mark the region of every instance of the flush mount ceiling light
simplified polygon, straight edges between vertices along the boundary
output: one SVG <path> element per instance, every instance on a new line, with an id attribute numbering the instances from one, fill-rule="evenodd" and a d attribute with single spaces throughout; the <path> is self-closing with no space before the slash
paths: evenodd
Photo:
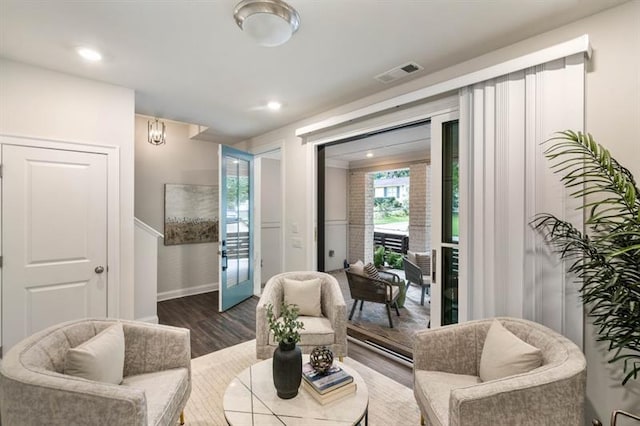
<path id="1" fill-rule="evenodd" d="M 257 43 L 263 46 L 272 47 L 280 45 L 288 41 L 291 37 L 298 29 L 300 22 L 300 18 L 296 10 L 288 4 L 281 0 L 244 0 L 237 4 L 234 13 L 234 17 L 237 24 L 241 29 L 255 39 Z"/>
<path id="2" fill-rule="evenodd" d="M 372 158 L 374 154 L 372 152 L 368 152 L 367 154 L 366 152 L 366 157 L 368 158 Z"/>
<path id="3" fill-rule="evenodd" d="M 277 111 L 281 109 L 282 105 L 280 102 L 275 101 L 271 101 L 267 103 L 267 108 L 273 111 Z"/>
<path id="4" fill-rule="evenodd" d="M 154 121 L 148 121 L 148 142 L 153 145 L 161 145 L 166 143 L 166 127 L 164 122 L 155 119 Z"/>
<path id="5" fill-rule="evenodd" d="M 79 55 L 84 59 L 88 61 L 95 62 L 102 60 L 102 55 L 98 52 L 96 50 L 85 47 L 78 47 L 76 50 L 78 54 Z"/>

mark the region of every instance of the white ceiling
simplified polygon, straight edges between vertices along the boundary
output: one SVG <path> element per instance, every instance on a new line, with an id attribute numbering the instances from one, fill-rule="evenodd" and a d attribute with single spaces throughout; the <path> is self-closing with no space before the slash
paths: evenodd
<path id="1" fill-rule="evenodd" d="M 328 166 L 347 168 L 356 168 L 369 167 L 375 165 L 390 164 L 428 158 L 430 150 L 430 122 L 419 126 L 407 127 L 377 134 L 352 141 L 329 146 L 325 149 L 325 158 Z M 367 153 L 371 153 L 372 157 L 366 157 Z"/>
<path id="2" fill-rule="evenodd" d="M 390 87 L 374 80 L 374 76 L 412 60 L 425 67 L 410 78 L 422 76 L 624 2 L 617 0 L 289 0 L 300 14 L 301 28 L 288 43 L 272 49 L 258 46 L 236 26 L 232 13 L 237 0 L 93 1 L 57 0 L 37 1 L 0 0 L 0 56 L 11 59 L 135 89 L 137 113 L 209 126 L 208 137 L 223 142 L 232 142 L 262 133 Z M 105 58 L 101 63 L 87 64 L 74 53 L 78 45 L 88 45 L 100 50 Z M 279 112 L 271 112 L 261 108 L 270 99 L 280 100 L 285 106 Z"/>

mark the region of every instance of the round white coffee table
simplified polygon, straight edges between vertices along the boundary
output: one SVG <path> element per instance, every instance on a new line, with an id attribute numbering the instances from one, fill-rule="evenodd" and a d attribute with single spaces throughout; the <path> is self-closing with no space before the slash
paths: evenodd
<path id="1" fill-rule="evenodd" d="M 364 424 L 368 426 L 368 390 L 365 382 L 357 372 L 342 363 L 338 363 L 343 369 L 353 376 L 357 387 L 356 393 L 322 406 L 301 386 L 297 396 L 289 400 L 282 399 L 277 396 L 272 377 L 272 359 L 268 359 L 250 366 L 233 379 L 225 391 L 223 402 L 224 414 L 229 425 L 299 425 L 310 426 L 353 425 L 360 424 L 364 419 Z M 303 356 L 303 362 L 308 362 L 308 356 Z"/>

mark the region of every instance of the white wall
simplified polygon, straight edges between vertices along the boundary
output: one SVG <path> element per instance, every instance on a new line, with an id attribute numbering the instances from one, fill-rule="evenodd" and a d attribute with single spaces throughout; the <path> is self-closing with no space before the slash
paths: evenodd
<path id="1" fill-rule="evenodd" d="M 325 169 L 325 270 L 330 271 L 343 268 L 343 263 L 347 256 L 347 237 L 348 233 L 347 204 L 348 176 L 348 170 L 343 168 L 327 167 Z M 335 251 L 332 257 L 328 254 L 331 250 Z"/>
<path id="2" fill-rule="evenodd" d="M 135 221 L 134 241 L 135 243 L 135 299 L 135 319 L 158 324 L 157 307 L 157 289 L 158 267 L 158 241 L 160 238 L 157 232 L 153 230 L 139 221 Z"/>
<path id="3" fill-rule="evenodd" d="M 260 172 L 260 202 L 261 216 L 260 220 L 261 236 L 261 258 L 262 262 L 261 273 L 261 283 L 265 283 L 271 277 L 281 272 L 282 233 L 282 225 L 281 221 L 282 213 L 281 174 L 281 161 L 278 159 L 266 158 L 262 158 Z"/>
<path id="4" fill-rule="evenodd" d="M 620 7 L 587 19 L 569 28 L 576 33 L 579 27 L 588 29 L 594 51 L 593 58 L 586 76 L 586 130 L 611 151 L 612 155 L 633 173 L 636 180 L 640 179 L 640 144 L 637 137 L 640 132 L 640 1 L 633 1 Z M 623 388 L 619 385 L 622 375 L 621 368 L 606 364 L 610 357 L 605 344 L 596 342 L 597 329 L 588 320 L 585 325 L 584 348 L 588 363 L 587 394 L 587 421 L 596 415 L 604 422 L 613 409 L 624 409 L 640 415 L 640 380 L 632 381 Z"/>
<path id="5" fill-rule="evenodd" d="M 134 319 L 134 182 L 134 94 L 133 90 L 89 80 L 6 60 L 0 58 L 0 134 L 102 145 L 118 146 L 120 150 L 120 283 L 119 305 L 120 318 Z"/>
<path id="6" fill-rule="evenodd" d="M 286 239 L 284 243 L 285 270 L 309 269 L 313 264 L 313 221 L 314 214 L 307 192 L 313 190 L 313 164 L 307 164 L 307 147 L 295 135 L 295 129 L 343 113 L 421 88 L 572 39 L 585 33 L 589 34 L 594 53 L 586 78 L 586 128 L 611 150 L 636 176 L 640 178 L 640 144 L 636 141 L 640 130 L 640 1 L 632 1 L 617 7 L 459 65 L 404 84 L 276 130 L 244 142 L 240 145 L 252 150 L 285 139 L 285 215 Z M 585 350 L 588 364 L 587 421 L 596 416 L 606 422 L 612 410 L 618 408 L 637 411 L 640 404 L 640 386 L 636 382 L 623 388 L 619 386 L 621 375 L 610 370 L 603 346 L 595 343 L 593 327 L 587 325 L 585 329 Z M 293 247 L 292 237 L 301 238 L 302 248 Z M 292 234 L 292 228 L 298 228 L 298 234 Z"/>
<path id="7" fill-rule="evenodd" d="M 179 184 L 218 185 L 218 144 L 189 138 L 189 124 L 166 121 L 166 144 L 157 146 L 148 143 L 147 136 L 148 117 L 135 116 L 135 187 L 136 191 L 135 204 L 135 216 L 139 219 L 159 232 L 164 234 L 164 184 L 169 183 Z M 163 300 L 217 289 L 218 265 L 217 255 L 218 243 L 206 243 L 165 246 L 161 238 L 158 250 L 158 299 Z"/>

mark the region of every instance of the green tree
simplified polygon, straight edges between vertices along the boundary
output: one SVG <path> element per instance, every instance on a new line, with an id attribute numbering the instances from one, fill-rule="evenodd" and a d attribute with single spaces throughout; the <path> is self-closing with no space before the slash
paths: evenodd
<path id="1" fill-rule="evenodd" d="M 228 176 L 226 180 L 227 184 L 226 187 L 227 197 L 227 209 L 235 209 L 240 207 L 236 205 L 236 201 L 240 204 L 247 202 L 249 199 L 249 178 L 246 176 Z"/>
<path id="2" fill-rule="evenodd" d="M 386 171 L 375 172 L 374 175 L 374 180 L 383 179 L 395 178 L 402 177 L 408 177 L 410 176 L 410 172 L 408 168 L 404 169 L 402 169 Z"/>

